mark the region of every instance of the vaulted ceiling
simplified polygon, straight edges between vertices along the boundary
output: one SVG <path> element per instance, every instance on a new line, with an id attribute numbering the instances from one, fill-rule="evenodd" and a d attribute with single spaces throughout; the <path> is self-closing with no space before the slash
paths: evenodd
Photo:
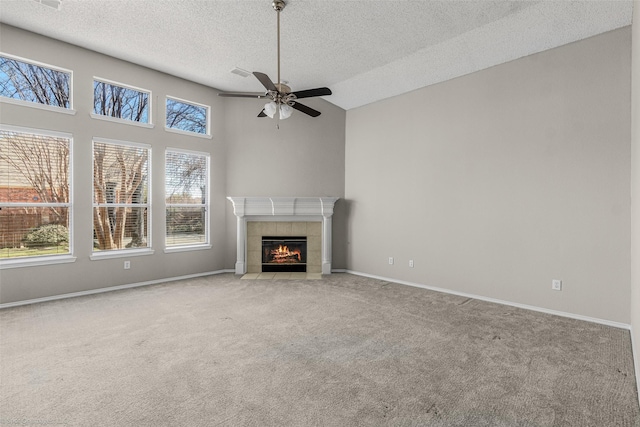
<path id="1" fill-rule="evenodd" d="M 281 14 L 282 77 L 295 90 L 327 86 L 334 92 L 324 99 L 346 109 L 350 109 L 631 24 L 633 2 L 629 0 L 557 0 L 525 1 L 483 0 L 466 1 L 350 0 L 286 0 L 287 6 Z M 0 7 L 1 22 L 142 65 L 225 91 L 262 91 L 263 87 L 253 76 L 243 77 L 230 72 L 237 67 L 250 71 L 262 71 L 276 81 L 276 14 L 269 0 L 60 0 L 58 9 L 42 3 L 57 4 L 58 0 L 1 0 Z"/>

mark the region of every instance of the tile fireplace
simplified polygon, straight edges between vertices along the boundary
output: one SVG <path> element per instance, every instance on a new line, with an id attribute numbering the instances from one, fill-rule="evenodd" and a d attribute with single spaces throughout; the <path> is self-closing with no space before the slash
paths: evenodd
<path id="1" fill-rule="evenodd" d="M 227 197 L 232 202 L 237 221 L 237 260 L 235 266 L 235 274 L 256 273 L 264 271 L 305 271 L 311 273 L 331 274 L 331 248 L 333 207 L 338 198 L 334 197 Z M 305 262 L 293 262 L 294 255 L 286 253 L 292 251 L 291 245 L 278 243 L 277 247 L 272 247 L 269 251 L 275 250 L 283 261 L 288 257 L 289 263 L 278 263 L 287 267 L 273 266 L 276 262 L 264 262 L 264 251 L 263 242 L 264 238 L 270 238 L 284 240 L 296 238 L 305 238 Z M 272 264 L 264 270 L 264 264 Z M 300 270 L 300 264 L 304 264 L 304 270 Z M 279 247 L 287 245 L 287 249 Z"/>

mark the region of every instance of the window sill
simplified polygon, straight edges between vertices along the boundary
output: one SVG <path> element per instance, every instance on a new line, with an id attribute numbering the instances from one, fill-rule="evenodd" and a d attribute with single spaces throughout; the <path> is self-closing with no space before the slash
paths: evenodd
<path id="1" fill-rule="evenodd" d="M 91 260 L 96 260 L 109 259 L 130 257 L 137 256 L 142 256 L 153 255 L 155 251 L 149 248 L 145 248 L 141 249 L 114 250 L 108 251 L 94 252 L 90 257 Z"/>
<path id="2" fill-rule="evenodd" d="M 207 250 L 212 248 L 213 247 L 209 244 L 205 244 L 201 245 L 188 245 L 182 246 L 168 247 L 164 249 L 164 253 L 168 253 L 166 254 L 173 253 L 184 252 L 202 250 Z"/>
<path id="3" fill-rule="evenodd" d="M 0 103 L 4 103 L 27 107 L 32 108 L 59 113 L 71 115 L 76 115 L 76 110 L 66 108 L 57 106 L 28 101 L 0 96 Z"/>
<path id="4" fill-rule="evenodd" d="M 110 122 L 123 124 L 136 126 L 146 128 L 154 128 L 154 124 L 149 123 L 145 123 L 129 120 L 114 117 L 99 115 L 100 114 L 90 113 L 91 118 Z"/>
<path id="5" fill-rule="evenodd" d="M 182 135 L 195 137 L 205 139 L 212 139 L 212 136 L 209 134 L 203 134 L 199 133 L 180 130 L 179 129 L 169 128 L 165 126 L 165 131 Z"/>
<path id="6" fill-rule="evenodd" d="M 5 269 L 51 265 L 67 263 L 72 263 L 76 261 L 76 257 L 69 255 L 58 255 L 56 256 L 44 256 L 14 259 L 8 259 L 0 260 L 0 270 Z"/>

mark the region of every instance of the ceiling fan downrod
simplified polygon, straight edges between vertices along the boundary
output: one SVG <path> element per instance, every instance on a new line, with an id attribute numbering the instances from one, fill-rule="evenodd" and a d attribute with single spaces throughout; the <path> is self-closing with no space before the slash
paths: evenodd
<path id="1" fill-rule="evenodd" d="M 279 91 L 280 89 L 281 82 L 280 63 L 280 12 L 285 8 L 286 4 L 283 0 L 275 0 L 272 2 L 272 6 L 277 13 L 277 79 L 276 83 Z"/>
<path id="2" fill-rule="evenodd" d="M 285 119 L 290 116 L 293 109 L 312 117 L 317 117 L 322 113 L 299 102 L 298 99 L 325 96 L 333 94 L 330 89 L 326 87 L 321 87 L 313 89 L 300 90 L 293 92 L 286 82 L 281 82 L 281 75 L 280 60 L 281 56 L 280 47 L 280 12 L 285 8 L 286 4 L 284 0 L 272 0 L 272 7 L 277 13 L 277 79 L 275 83 L 271 80 L 267 74 L 256 71 L 252 73 L 265 88 L 266 92 L 257 93 L 241 92 L 227 92 L 219 93 L 218 96 L 229 97 L 254 98 L 261 99 L 270 99 L 271 101 L 267 103 L 257 117 L 270 117 L 278 120 Z M 284 114 L 275 114 L 280 112 Z"/>

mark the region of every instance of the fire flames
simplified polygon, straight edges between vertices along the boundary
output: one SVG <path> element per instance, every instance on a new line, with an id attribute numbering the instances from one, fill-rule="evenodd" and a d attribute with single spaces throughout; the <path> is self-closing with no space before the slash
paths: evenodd
<path id="1" fill-rule="evenodd" d="M 270 251 L 271 258 L 270 262 L 277 263 L 282 263 L 301 262 L 301 253 L 299 249 L 290 250 L 287 245 L 279 245 L 279 247 Z"/>

